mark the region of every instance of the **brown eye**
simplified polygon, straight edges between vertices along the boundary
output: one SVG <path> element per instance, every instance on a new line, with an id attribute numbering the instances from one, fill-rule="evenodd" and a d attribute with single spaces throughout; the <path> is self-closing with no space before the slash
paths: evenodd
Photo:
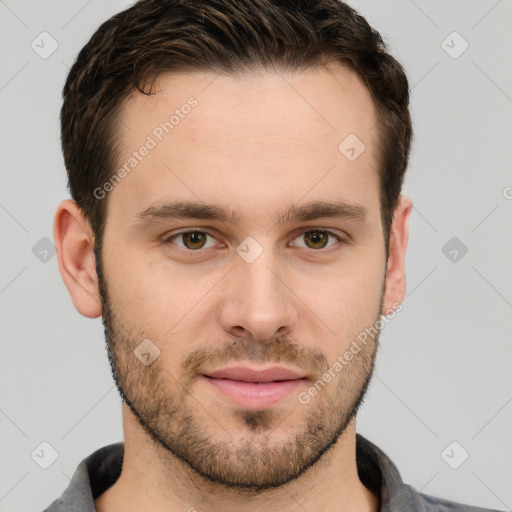
<path id="1" fill-rule="evenodd" d="M 206 239 L 205 233 L 197 232 L 191 232 L 183 235 L 183 240 L 187 248 L 194 249 L 199 249 L 203 247 L 205 243 Z"/>
<path id="2" fill-rule="evenodd" d="M 175 244 L 185 249 L 192 250 L 198 250 L 204 248 L 208 237 L 213 238 L 207 233 L 200 231 L 186 231 L 169 237 L 166 241 L 170 243 L 175 243 L 174 241 L 176 239 L 181 239 L 183 244 Z"/>
<path id="3" fill-rule="evenodd" d="M 312 244 L 313 248 L 317 249 L 318 248 L 324 248 L 328 241 L 328 235 L 322 232 L 314 231 L 313 232 L 309 232 L 305 234 L 305 238 L 308 244 Z"/>
<path id="4" fill-rule="evenodd" d="M 326 248 L 330 237 L 335 239 L 335 241 L 339 241 L 342 239 L 337 235 L 329 231 L 319 230 L 313 230 L 302 233 L 297 239 L 303 238 L 306 242 L 305 246 L 298 245 L 310 249 L 322 249 Z"/>

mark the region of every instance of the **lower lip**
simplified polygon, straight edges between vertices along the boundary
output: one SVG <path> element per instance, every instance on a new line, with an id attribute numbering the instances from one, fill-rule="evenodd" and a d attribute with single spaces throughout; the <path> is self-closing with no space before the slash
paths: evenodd
<path id="1" fill-rule="evenodd" d="M 304 379 L 266 382 L 262 383 L 247 382 L 227 379 L 219 379 L 204 376 L 205 379 L 222 394 L 236 404 L 247 409 L 259 409 L 271 407 L 276 404 L 303 384 Z"/>

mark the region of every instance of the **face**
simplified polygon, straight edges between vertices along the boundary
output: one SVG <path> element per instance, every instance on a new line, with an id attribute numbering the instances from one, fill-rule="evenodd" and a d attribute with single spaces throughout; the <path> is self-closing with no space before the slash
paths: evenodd
<path id="1" fill-rule="evenodd" d="M 386 258 L 380 212 L 375 131 L 376 115 L 369 92 L 353 72 L 337 64 L 323 70 L 281 75 L 268 72 L 235 78 L 202 73 L 160 76 L 155 87 L 162 91 L 150 97 L 134 94 L 121 111 L 119 168 L 129 162 L 120 180 L 108 188 L 108 207 L 99 276 L 105 328 L 112 368 L 119 391 L 144 430 L 160 447 L 164 457 L 178 457 L 204 477 L 228 487 L 262 489 L 282 485 L 306 471 L 335 443 L 360 405 L 372 372 L 378 339 L 370 337 L 349 361 L 344 355 L 360 334 L 379 320 L 385 291 Z"/>

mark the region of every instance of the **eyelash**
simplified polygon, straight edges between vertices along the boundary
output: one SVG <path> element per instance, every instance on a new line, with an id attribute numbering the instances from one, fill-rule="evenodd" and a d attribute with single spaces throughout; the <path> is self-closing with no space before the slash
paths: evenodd
<path id="1" fill-rule="evenodd" d="M 317 229 L 313 228 L 300 232 L 295 238 L 311 232 L 321 233 L 329 235 L 335 238 L 339 242 L 343 243 L 348 244 L 349 242 L 336 233 L 329 230 L 323 229 Z M 191 229 L 179 232 L 165 238 L 164 241 L 165 244 L 169 244 L 178 245 L 171 242 L 176 238 L 187 234 L 194 233 L 198 233 L 205 234 L 213 238 L 216 238 L 209 233 L 205 231 L 197 229 Z M 314 252 L 324 252 L 335 246 L 335 245 L 325 248 L 317 249 L 313 249 L 305 247 L 300 247 L 303 249 Z M 204 251 L 209 248 L 203 249 L 203 248 L 194 250 L 178 246 L 181 249 L 187 252 L 194 253 L 199 253 Z"/>

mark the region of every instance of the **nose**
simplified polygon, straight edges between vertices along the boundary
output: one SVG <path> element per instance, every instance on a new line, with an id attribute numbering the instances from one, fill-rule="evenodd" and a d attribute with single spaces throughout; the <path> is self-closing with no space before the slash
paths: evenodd
<path id="1" fill-rule="evenodd" d="M 254 262 L 248 263 L 240 258 L 233 269 L 229 274 L 223 302 L 221 306 L 220 321 L 222 328 L 231 335 L 239 337 L 241 336 L 264 342 L 269 341 L 276 337 L 289 335 L 295 328 L 298 317 L 298 300 L 286 278 L 284 271 L 276 264 L 276 260 L 271 255 L 267 256 L 271 251 L 265 251 Z"/>

